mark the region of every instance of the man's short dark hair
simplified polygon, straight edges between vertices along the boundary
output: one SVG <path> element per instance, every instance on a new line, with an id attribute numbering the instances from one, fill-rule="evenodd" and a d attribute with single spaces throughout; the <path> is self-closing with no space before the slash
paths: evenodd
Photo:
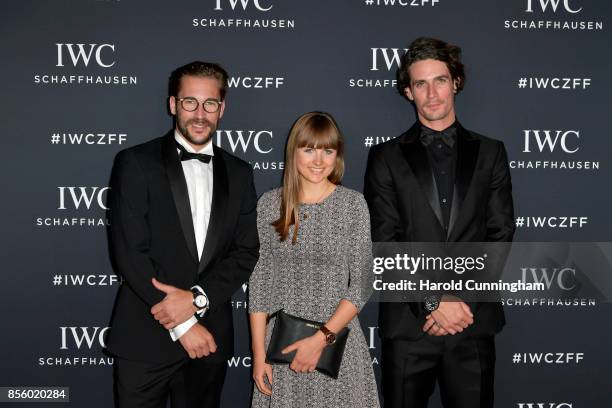
<path id="1" fill-rule="evenodd" d="M 408 68 L 414 63 L 422 60 L 431 59 L 440 61 L 446 64 L 451 75 L 451 79 L 456 83 L 456 90 L 458 94 L 463 89 L 466 78 L 465 75 L 464 66 L 461 61 L 461 48 L 459 47 L 434 38 L 420 37 L 415 40 L 410 44 L 407 52 L 403 55 L 397 75 L 397 87 L 400 94 L 405 97 L 405 89 L 410 86 L 411 80 Z"/>
<path id="2" fill-rule="evenodd" d="M 180 88 L 181 80 L 184 76 L 190 76 L 216 79 L 219 83 L 221 100 L 224 100 L 228 86 L 228 74 L 219 64 L 200 61 L 194 61 L 175 69 L 170 75 L 168 88 L 169 96 L 177 96 Z"/>

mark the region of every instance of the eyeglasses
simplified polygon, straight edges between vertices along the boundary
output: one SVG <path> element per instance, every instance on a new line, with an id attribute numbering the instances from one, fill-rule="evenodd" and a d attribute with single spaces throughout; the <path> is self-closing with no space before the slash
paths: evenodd
<path id="1" fill-rule="evenodd" d="M 201 102 L 202 105 L 204 110 L 209 113 L 216 113 L 220 108 L 222 101 L 213 98 L 209 98 L 205 100 L 200 102 L 197 98 L 191 97 L 186 97 L 184 98 L 177 98 L 176 100 L 180 102 L 182 107 L 185 111 L 192 112 L 197 110 Z"/>

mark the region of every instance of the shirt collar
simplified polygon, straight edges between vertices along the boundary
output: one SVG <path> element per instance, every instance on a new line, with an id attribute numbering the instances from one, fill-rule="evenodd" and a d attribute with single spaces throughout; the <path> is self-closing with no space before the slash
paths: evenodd
<path id="1" fill-rule="evenodd" d="M 456 119 L 451 125 L 441 131 L 437 131 L 430 128 L 419 121 L 419 123 L 421 127 L 421 129 L 425 129 L 430 131 L 433 132 L 444 133 L 448 132 L 451 133 L 456 132 L 456 130 L 458 122 Z"/>
<path id="2" fill-rule="evenodd" d="M 443 142 L 452 149 L 454 145 L 456 138 L 457 129 L 456 124 L 456 120 L 453 124 L 441 131 L 437 131 L 430 128 L 421 123 L 420 140 L 425 146 L 429 146 L 434 140 L 439 140 Z"/>
<path id="3" fill-rule="evenodd" d="M 174 137 L 177 143 L 184 147 L 188 152 L 193 153 L 200 153 L 209 155 L 214 157 L 214 151 L 213 147 L 212 138 L 209 142 L 204 148 L 199 151 L 195 151 L 195 150 L 176 129 L 174 132 Z"/>

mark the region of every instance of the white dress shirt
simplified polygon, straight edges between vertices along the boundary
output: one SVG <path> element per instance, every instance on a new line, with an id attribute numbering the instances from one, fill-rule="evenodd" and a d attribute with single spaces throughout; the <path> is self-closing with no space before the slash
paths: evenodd
<path id="1" fill-rule="evenodd" d="M 187 186 L 189 199 L 198 255 L 198 259 L 201 259 L 207 232 L 210 216 L 212 200 L 213 184 L 213 169 L 212 160 L 208 163 L 204 163 L 196 159 L 181 161 L 181 163 Z M 194 325 L 197 323 L 197 318 L 194 316 L 184 322 L 169 330 L 172 340 L 176 341 Z M 183 137 L 180 133 L 175 130 L 174 136 L 176 141 L 189 152 L 207 154 L 214 157 L 212 141 L 199 151 L 195 151 Z M 197 289 L 204 293 L 203 289 L 197 286 Z"/>

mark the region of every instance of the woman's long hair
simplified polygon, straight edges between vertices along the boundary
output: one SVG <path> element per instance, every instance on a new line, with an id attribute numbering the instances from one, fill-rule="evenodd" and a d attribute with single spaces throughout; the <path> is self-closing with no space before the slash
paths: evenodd
<path id="1" fill-rule="evenodd" d="M 344 174 L 344 140 L 336 123 L 332 116 L 323 112 L 310 112 L 300 116 L 291 129 L 287 142 L 285 154 L 285 168 L 283 176 L 280 218 L 272 223 L 281 240 L 286 240 L 289 234 L 290 225 L 294 225 L 294 230 L 292 236 L 292 244 L 296 244 L 299 226 L 299 196 L 301 188 L 300 176 L 297 169 L 296 158 L 297 148 L 306 147 L 321 149 L 335 149 L 337 153 L 335 167 L 327 179 L 334 184 L 339 184 Z"/>

